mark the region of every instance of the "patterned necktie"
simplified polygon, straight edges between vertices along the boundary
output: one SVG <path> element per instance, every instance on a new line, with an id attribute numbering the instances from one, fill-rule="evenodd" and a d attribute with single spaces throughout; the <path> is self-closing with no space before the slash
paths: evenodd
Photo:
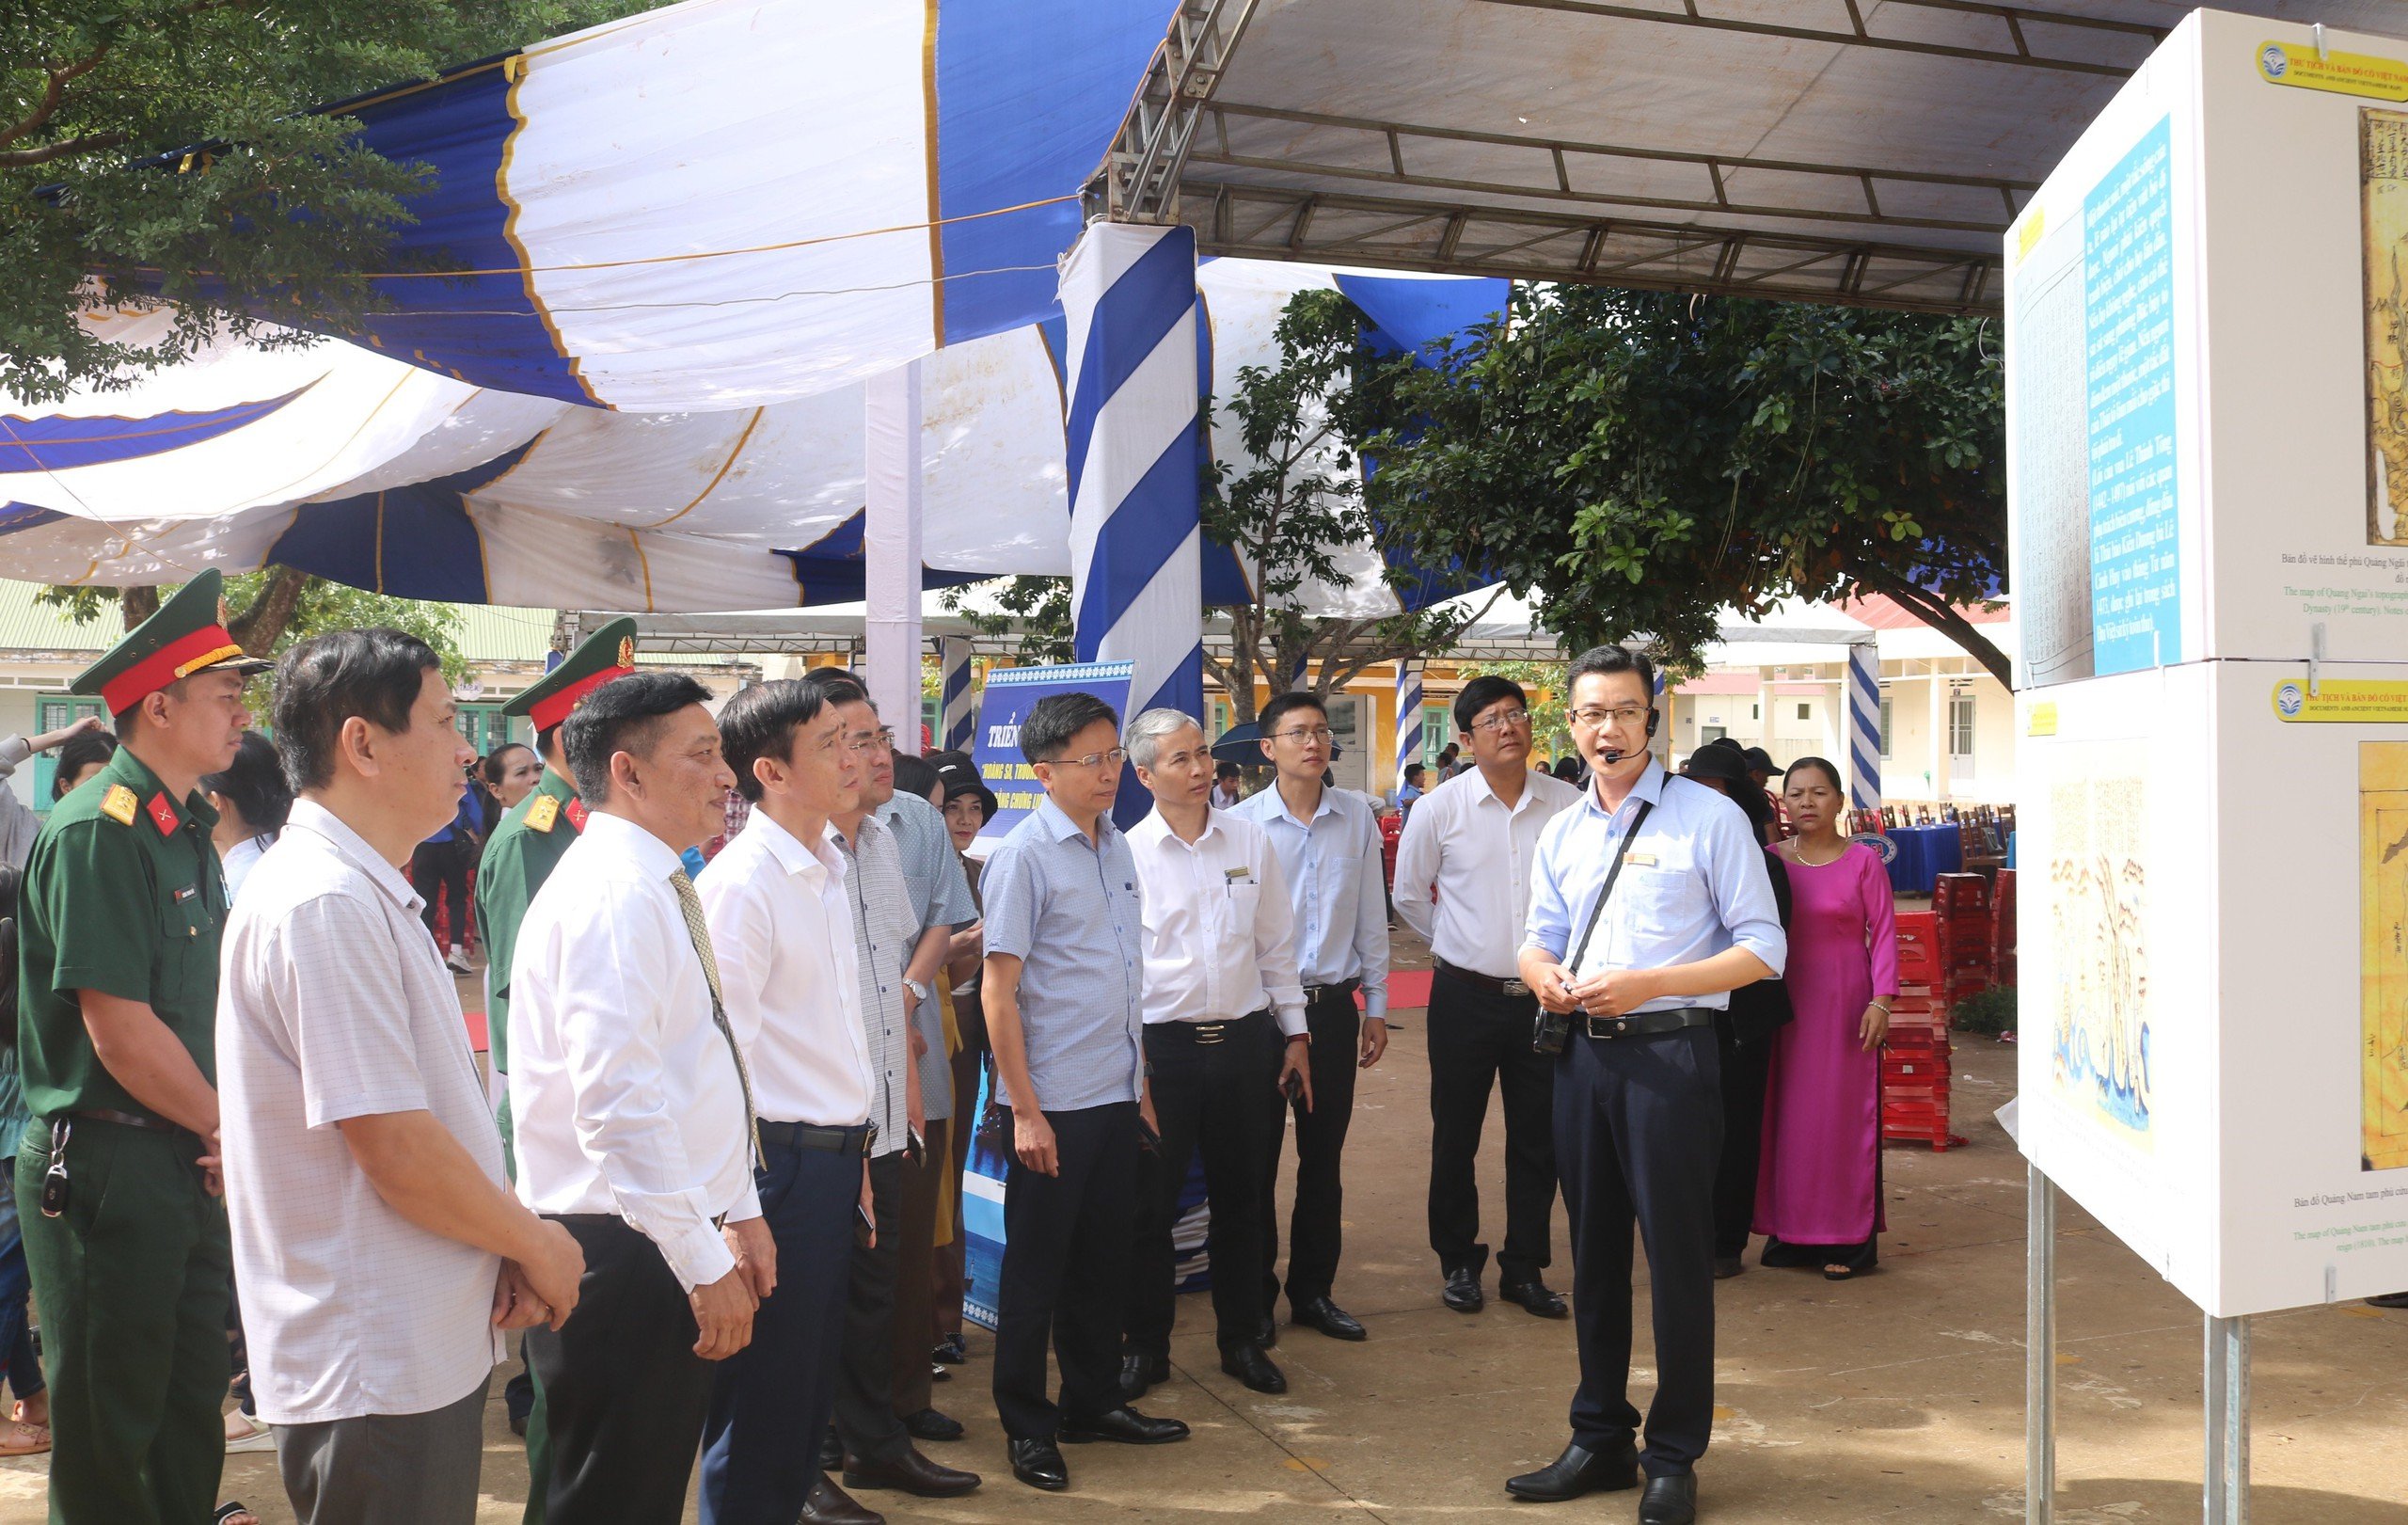
<path id="1" fill-rule="evenodd" d="M 670 881 L 677 895 L 691 944 L 701 961 L 711 995 L 714 1023 L 725 1039 L 736 1064 L 743 1097 L 752 1166 L 757 1169 L 763 1167 L 764 1159 L 749 1070 L 724 1011 L 720 975 L 699 896 L 690 879 L 681 867 L 671 874 Z"/>

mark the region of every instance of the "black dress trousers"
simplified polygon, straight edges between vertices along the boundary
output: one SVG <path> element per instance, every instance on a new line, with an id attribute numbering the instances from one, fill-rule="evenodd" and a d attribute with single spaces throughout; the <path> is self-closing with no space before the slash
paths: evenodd
<path id="1" fill-rule="evenodd" d="M 1707 1447 L 1712 1417 L 1714 1332 L 1713 1196 L 1722 1124 L 1718 1042 L 1710 1027 L 1693 1027 L 1660 1035 L 1599 1040 L 1576 1030 L 1556 1071 L 1555 1135 L 1571 1231 L 1576 1326 L 1581 1378 L 1570 1410 L 1572 1440 L 1592 1451 L 1608 1452 L 1634 1438 L 1640 1421 L 1627 1395 L 1632 1333 L 1633 1223 L 1649 1257 L 1657 1386 L 1646 1418 L 1642 1461 L 1651 1477 L 1689 1471 Z"/>
<path id="2" fill-rule="evenodd" d="M 715 1367 L 692 1349 L 700 1332 L 685 1291 L 653 1241 L 614 1215 L 564 1215 L 554 1217 L 579 1242 L 585 1263 L 577 1310 L 559 1331 L 541 1325 L 527 1330 L 526 1350 L 543 1392 L 547 1421 L 540 1444 L 530 1446 L 531 1495 L 541 1490 L 541 1513 L 531 1503 L 527 1517 L 558 1525 L 676 1525 L 683 1517 L 687 1492 L 710 1404 Z"/>
<path id="3" fill-rule="evenodd" d="M 1009 1438 L 1051 1438 L 1065 1418 L 1090 1420 L 1119 1406 L 1118 1356 L 1139 1168 L 1138 1107 L 1134 1101 L 1044 1114 L 1056 1136 L 1057 1174 L 1049 1176 L 1031 1170 L 1015 1156 L 1006 1172 L 1005 1209 L 1006 1244 L 999 1279 L 992 1389 L 1003 1428 Z M 1047 1397 L 1046 1355 L 1049 1340 L 1061 1374 L 1059 1404 Z"/>
<path id="4" fill-rule="evenodd" d="M 1274 1018 L 1265 1010 L 1222 1025 L 1149 1024 L 1144 1045 L 1152 1072 L 1150 1092 L 1163 1146 L 1140 1164 L 1141 1202 L 1134 1227 L 1124 1343 L 1126 1353 L 1166 1358 L 1175 1317 L 1173 1229 L 1191 1161 L 1201 1154 L 1210 1208 L 1209 1251 L 1213 1267 L 1259 1265 L 1265 1157 L 1275 1112 L 1283 1040 Z M 1224 1350 L 1255 1340 L 1266 1307 L 1252 1275 L 1216 1274 L 1212 1288 L 1218 1345 Z"/>
<path id="5" fill-rule="evenodd" d="M 1264 1311 L 1274 1311 L 1281 1285 L 1275 1270 L 1279 1246 L 1275 1194 L 1288 1113 L 1293 1116 L 1297 1156 L 1296 1191 L 1290 1223 L 1287 1291 L 1291 1307 L 1331 1295 L 1342 1247 L 1342 1153 L 1350 1124 L 1358 1071 L 1357 1058 L 1361 1020 L 1354 1002 L 1355 980 L 1330 988 L 1307 1006 L 1313 1105 L 1308 1111 L 1301 1096 L 1292 1103 L 1274 1095 L 1275 1117 L 1267 1146 L 1261 1203 Z"/>
<path id="6" fill-rule="evenodd" d="M 1434 978 L 1427 1017 L 1427 1044 L 1431 1072 L 1432 1153 L 1428 1208 L 1430 1242 L 1443 1271 L 1485 1269 L 1490 1248 L 1480 1239 L 1481 1218 L 1476 1163 L 1492 1087 L 1502 1093 L 1505 1130 L 1506 1222 L 1498 1266 L 1503 1281 L 1531 1280 L 1551 1259 L 1551 1215 L 1557 1187 L 1553 1114 L 1554 1062 L 1531 1048 L 1537 1001 L 1482 989 L 1441 971 Z"/>

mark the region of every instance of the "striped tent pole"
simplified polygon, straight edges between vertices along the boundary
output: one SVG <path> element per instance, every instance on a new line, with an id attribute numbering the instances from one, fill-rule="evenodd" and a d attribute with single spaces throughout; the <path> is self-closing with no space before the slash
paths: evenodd
<path id="1" fill-rule="evenodd" d="M 973 642 L 965 637 L 942 637 L 938 642 L 941 682 L 939 749 L 968 752 L 974 735 L 975 697 L 973 687 Z"/>
<path id="2" fill-rule="evenodd" d="M 1288 687 L 1291 691 L 1303 691 L 1307 687 L 1308 659 L 1301 653 L 1296 659 L 1290 676 Z"/>
<path id="3" fill-rule="evenodd" d="M 1861 810 L 1878 809 L 1881 800 L 1880 774 L 1880 732 L 1879 656 L 1877 642 L 1869 636 L 1849 645 L 1847 670 L 1847 742 L 1850 764 L 1852 806 Z"/>
<path id="4" fill-rule="evenodd" d="M 1066 315 L 1069 409 L 1067 429 L 1075 657 L 1080 661 L 1126 659 L 1134 663 L 1128 709 L 1169 707 L 1200 718 L 1203 707 L 1197 332 L 1193 230 L 1098 222 L 1087 227 L 1063 262 L 1060 289 Z M 1122 788 L 1122 805 L 1150 807 L 1144 789 Z"/>
<path id="5" fill-rule="evenodd" d="M 1402 787 L 1404 768 L 1409 764 L 1420 760 L 1424 745 L 1423 705 L 1423 664 L 1418 659 L 1408 658 L 1399 660 L 1396 679 L 1395 763 L 1398 786 Z"/>

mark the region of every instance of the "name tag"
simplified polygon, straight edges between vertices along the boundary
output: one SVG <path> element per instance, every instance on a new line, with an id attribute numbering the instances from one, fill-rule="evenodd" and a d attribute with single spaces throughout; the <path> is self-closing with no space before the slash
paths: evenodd
<path id="1" fill-rule="evenodd" d="M 1242 866 L 1224 870 L 1225 882 L 1231 885 L 1254 882 L 1249 868 Z"/>
<path id="2" fill-rule="evenodd" d="M 198 886 L 187 886 L 172 891 L 172 900 L 179 904 L 198 895 Z"/>
<path id="3" fill-rule="evenodd" d="M 1634 851 L 1626 855 L 1625 861 L 1629 866 L 1650 867 L 1660 866 L 1657 855 Z"/>

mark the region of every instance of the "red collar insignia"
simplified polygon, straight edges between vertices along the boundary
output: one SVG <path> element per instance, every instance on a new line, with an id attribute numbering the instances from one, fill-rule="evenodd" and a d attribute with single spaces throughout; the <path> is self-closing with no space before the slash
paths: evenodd
<path id="1" fill-rule="evenodd" d="M 573 798 L 566 804 L 563 812 L 573 828 L 581 834 L 585 826 L 589 812 L 581 799 Z"/>
<path id="2" fill-rule="evenodd" d="M 150 818 L 163 836 L 173 834 L 180 823 L 178 813 L 164 792 L 153 794 L 145 807 Z"/>

